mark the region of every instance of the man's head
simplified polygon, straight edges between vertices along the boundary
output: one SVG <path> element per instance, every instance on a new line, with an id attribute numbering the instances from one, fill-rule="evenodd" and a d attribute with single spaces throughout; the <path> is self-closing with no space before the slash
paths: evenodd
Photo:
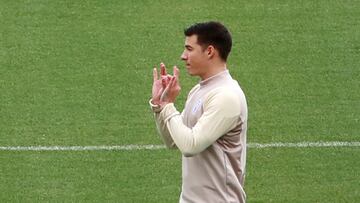
<path id="1" fill-rule="evenodd" d="M 197 43 L 204 49 L 205 49 L 210 45 L 214 46 L 214 48 L 218 51 L 220 56 L 222 60 L 226 62 L 229 53 L 230 53 L 232 45 L 232 40 L 231 35 L 225 26 L 218 22 L 211 21 L 209 22 L 199 23 L 195 24 L 184 30 L 184 32 L 185 36 L 189 37 L 193 35 L 197 35 Z"/>
<path id="2" fill-rule="evenodd" d="M 226 27 L 220 23 L 211 21 L 209 22 L 199 23 L 195 24 L 184 30 L 185 38 L 185 49 L 181 57 L 186 63 L 188 71 L 191 75 L 197 75 L 201 76 L 205 70 L 204 69 L 215 62 L 226 63 L 227 58 L 231 50 L 232 44 L 232 39 L 230 34 Z"/>

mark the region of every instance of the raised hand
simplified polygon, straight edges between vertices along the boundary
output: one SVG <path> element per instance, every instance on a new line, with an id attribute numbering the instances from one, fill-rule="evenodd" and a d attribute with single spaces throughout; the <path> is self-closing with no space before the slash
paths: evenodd
<path id="1" fill-rule="evenodd" d="M 158 105 L 160 104 L 160 99 L 161 95 L 168 84 L 169 83 L 172 76 L 167 74 L 167 72 L 166 67 L 164 63 L 161 63 L 160 66 L 160 79 L 158 75 L 157 67 L 154 67 L 153 72 L 153 77 L 152 96 L 152 103 Z"/>
<path id="2" fill-rule="evenodd" d="M 158 76 L 158 72 L 156 67 L 154 67 L 153 72 L 153 77 L 152 98 L 152 103 L 156 105 L 165 105 L 166 103 L 170 103 L 175 101 L 181 89 L 179 82 L 179 77 L 180 73 L 178 68 L 174 65 L 173 72 L 173 76 L 167 74 L 167 72 L 165 64 L 161 63 L 160 66 L 160 77 Z"/>

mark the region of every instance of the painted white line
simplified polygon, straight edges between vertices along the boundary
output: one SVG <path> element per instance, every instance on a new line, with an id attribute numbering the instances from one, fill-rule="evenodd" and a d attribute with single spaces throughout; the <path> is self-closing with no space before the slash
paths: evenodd
<path id="1" fill-rule="evenodd" d="M 262 144 L 258 143 L 248 143 L 247 147 L 250 148 L 298 148 L 319 147 L 360 147 L 360 142 L 341 142 L 335 141 L 337 142 L 309 142 L 289 143 L 284 143 L 280 142 L 276 143 L 266 143 Z"/>
<path id="2" fill-rule="evenodd" d="M 154 150 L 163 149 L 167 148 L 163 145 L 118 145 L 116 146 L 0 146 L 0 151 L 122 151 L 143 150 Z M 360 147 L 360 142 L 308 142 L 290 143 L 286 143 L 278 142 L 276 143 L 248 143 L 247 146 L 249 148 L 306 148 L 313 147 L 311 148 L 328 147 Z"/>
<path id="3" fill-rule="evenodd" d="M 118 146 L 0 146 L 0 151 L 122 151 L 141 150 L 152 150 L 163 149 L 166 147 L 163 145 L 120 145 Z"/>

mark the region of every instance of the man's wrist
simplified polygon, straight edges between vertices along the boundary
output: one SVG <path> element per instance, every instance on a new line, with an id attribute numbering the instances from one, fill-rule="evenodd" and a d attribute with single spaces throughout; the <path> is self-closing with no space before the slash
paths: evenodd
<path id="1" fill-rule="evenodd" d="M 165 106 L 171 102 L 160 102 L 162 101 L 157 102 L 152 99 L 150 99 L 149 103 L 153 112 L 158 113 L 160 113 Z"/>
<path id="2" fill-rule="evenodd" d="M 151 98 L 150 102 L 152 103 L 150 104 L 156 105 L 160 105 L 160 103 L 161 103 L 159 99 L 155 99 Z"/>
<path id="3" fill-rule="evenodd" d="M 161 111 L 165 106 L 167 103 L 162 102 L 158 100 L 156 100 L 150 99 L 149 103 L 153 112 L 157 113 L 161 112 Z"/>

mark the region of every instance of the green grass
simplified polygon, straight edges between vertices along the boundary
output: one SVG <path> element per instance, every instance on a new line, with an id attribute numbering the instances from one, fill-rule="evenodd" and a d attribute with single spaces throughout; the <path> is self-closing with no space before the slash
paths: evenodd
<path id="1" fill-rule="evenodd" d="M 154 151 L 120 152 L 45 152 L 1 152 L 0 163 L 8 163 L 1 166 L 2 185 L 6 186 L 0 196 L 0 202 L 61 202 L 65 201 L 70 202 L 157 202 L 172 202 L 177 200 L 180 190 L 180 165 L 179 158 L 180 154 L 175 152 L 169 153 L 162 150 Z M 177 170 L 168 170 L 169 167 Z"/>
<path id="2" fill-rule="evenodd" d="M 360 158 L 360 148 L 344 148 L 340 149 L 332 148 L 304 149 L 249 149 L 248 171 L 246 185 L 249 198 L 249 202 L 358 202 L 360 199 L 360 183 L 358 175 L 360 168 L 360 163 L 356 161 Z"/>
<path id="3" fill-rule="evenodd" d="M 186 76 L 180 57 L 184 44 L 183 29 L 195 22 L 210 20 L 224 21 L 232 33 L 234 42 L 228 65 L 231 73 L 239 81 L 247 96 L 249 108 L 249 123 L 248 142 L 355 141 L 360 141 L 360 2 L 353 0 L 305 0 L 295 1 L 273 0 L 240 1 L 232 0 L 225 3 L 214 1 L 136 1 L 92 0 L 87 1 L 3 0 L 0 4 L 0 146 L 59 145 L 97 145 L 160 144 L 147 102 L 150 96 L 152 77 L 152 67 L 162 61 L 171 66 L 176 64 L 180 66 L 182 91 L 176 105 L 181 110 L 186 94 L 198 79 Z M 130 152 L 10 152 L 0 151 L 0 202 L 72 201 L 149 202 L 176 202 L 180 191 L 180 153 L 166 150 Z M 251 149 L 248 156 L 246 188 L 249 202 L 358 202 L 360 198 L 358 161 L 360 152 L 358 148 L 321 148 L 313 149 Z"/>
<path id="4" fill-rule="evenodd" d="M 8 192 L 0 194 L 0 202 L 27 202 L 36 201 L 50 202 L 57 201 L 80 202 L 102 202 L 106 201 L 121 202 L 177 202 L 180 191 L 180 163 L 180 153 L 176 151 L 157 150 L 153 151 L 142 150 L 140 151 L 106 152 L 102 151 L 96 152 L 0 152 L 1 156 L 0 160 L 2 164 L 1 170 L 2 178 L 2 185 L 7 186 L 1 189 Z M 356 202 L 360 200 L 360 183 L 357 177 L 360 169 L 360 163 L 355 161 L 360 159 L 360 148 L 285 149 L 254 149 L 250 148 L 248 156 L 246 187 L 249 202 Z"/>

